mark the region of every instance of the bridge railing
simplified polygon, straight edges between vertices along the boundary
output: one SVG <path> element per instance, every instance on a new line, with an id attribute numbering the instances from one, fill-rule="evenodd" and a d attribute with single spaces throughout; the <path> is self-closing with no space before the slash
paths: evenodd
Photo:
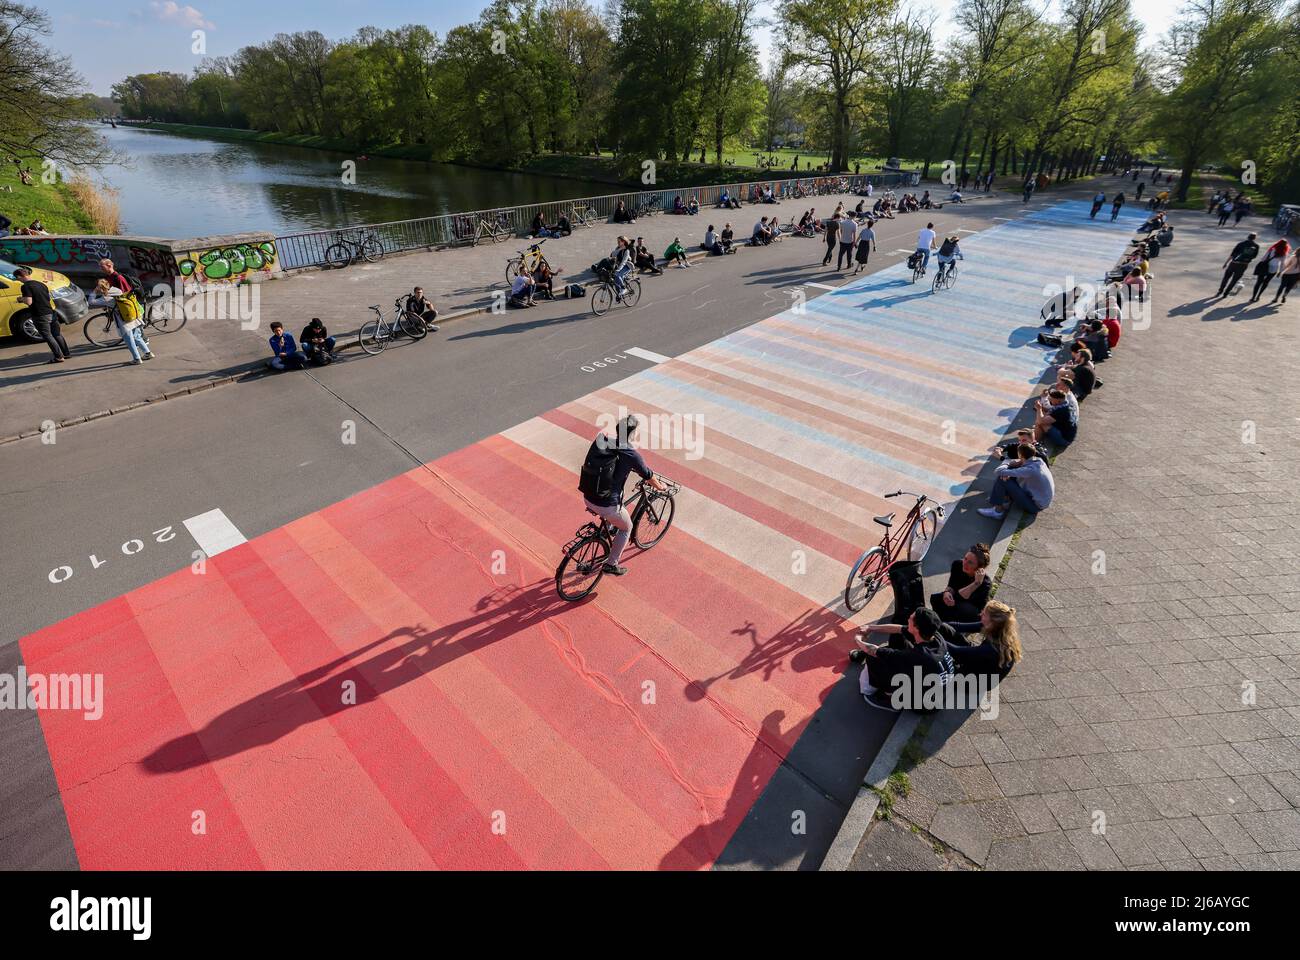
<path id="1" fill-rule="evenodd" d="M 778 199 L 794 197 L 797 185 L 810 197 L 819 183 L 841 184 L 831 192 L 855 192 L 870 184 L 884 188 L 916 184 L 917 173 L 905 171 L 866 175 L 779 177 L 728 184 L 615 193 L 606 195 L 454 213 L 423 218 L 325 229 L 278 237 L 276 242 L 280 269 L 293 270 L 326 265 L 326 250 L 342 238 L 356 243 L 371 234 L 381 242 L 386 253 L 474 244 L 480 237 L 480 224 L 499 225 L 512 237 L 525 237 L 539 212 L 552 228 L 562 215 L 569 218 L 575 230 L 580 228 L 576 212 L 597 223 L 610 221 L 620 201 L 633 213 L 645 205 L 652 213 L 671 212 L 679 196 L 685 205 L 694 197 L 703 209 L 716 206 L 723 192 L 749 203 L 754 191 L 770 187 Z"/>

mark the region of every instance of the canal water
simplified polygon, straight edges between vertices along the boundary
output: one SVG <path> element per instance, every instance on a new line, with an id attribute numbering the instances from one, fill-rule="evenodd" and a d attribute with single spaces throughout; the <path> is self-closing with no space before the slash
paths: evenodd
<path id="1" fill-rule="evenodd" d="M 331 227 L 425 217 L 454 212 L 616 193 L 618 188 L 608 184 L 486 170 L 448 164 L 380 158 L 358 159 L 354 156 L 306 148 L 251 142 L 229 142 L 130 127 L 96 127 L 127 162 L 106 168 L 102 177 L 119 192 L 123 233 L 176 239 L 260 230 L 283 235 Z M 343 183 L 343 161 L 356 160 L 355 185 Z"/>

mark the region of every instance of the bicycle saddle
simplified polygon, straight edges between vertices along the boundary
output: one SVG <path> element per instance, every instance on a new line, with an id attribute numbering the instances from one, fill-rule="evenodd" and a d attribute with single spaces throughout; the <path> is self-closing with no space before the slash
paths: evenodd
<path id="1" fill-rule="evenodd" d="M 377 305 L 372 305 L 369 309 L 375 310 L 379 310 L 381 306 Z"/>
<path id="2" fill-rule="evenodd" d="M 892 527 L 893 515 L 891 514 L 890 515 L 878 516 L 874 517 L 875 522 L 887 528 Z"/>

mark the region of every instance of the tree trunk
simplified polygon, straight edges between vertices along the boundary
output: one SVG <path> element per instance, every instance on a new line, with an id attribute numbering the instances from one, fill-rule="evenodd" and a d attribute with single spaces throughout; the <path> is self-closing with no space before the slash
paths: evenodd
<path id="1" fill-rule="evenodd" d="M 987 157 L 991 133 L 991 129 L 986 127 L 985 137 L 984 137 L 979 156 L 979 160 L 976 172 L 977 177 L 983 173 L 985 161 Z"/>

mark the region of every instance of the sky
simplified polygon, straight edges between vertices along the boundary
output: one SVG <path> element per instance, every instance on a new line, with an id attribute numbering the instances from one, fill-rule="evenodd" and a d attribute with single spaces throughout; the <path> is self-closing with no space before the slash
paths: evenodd
<path id="1" fill-rule="evenodd" d="M 193 31 L 203 30 L 208 56 L 230 55 L 242 46 L 265 41 L 277 33 L 316 28 L 332 40 L 348 37 L 363 25 L 391 28 L 412 22 L 423 23 L 441 36 L 454 26 L 474 20 L 486 4 L 473 0 L 458 3 L 441 0 L 416 4 L 408 0 L 192 0 L 119 0 L 111 6 L 96 0 L 36 0 L 51 16 L 53 32 L 48 42 L 55 49 L 70 57 L 93 93 L 107 96 L 112 85 L 128 74 L 166 70 L 188 74 L 203 57 L 193 52 Z M 1168 28 L 1182 0 L 1141 0 L 1134 4 L 1146 29 L 1145 46 Z M 951 12 L 957 0 L 926 0 L 915 5 L 931 7 L 938 16 L 934 36 L 940 43 L 953 33 Z M 773 30 L 760 31 L 760 50 L 765 62 L 770 55 Z M 760 9 L 769 16 L 774 16 L 775 4 L 769 0 Z"/>

